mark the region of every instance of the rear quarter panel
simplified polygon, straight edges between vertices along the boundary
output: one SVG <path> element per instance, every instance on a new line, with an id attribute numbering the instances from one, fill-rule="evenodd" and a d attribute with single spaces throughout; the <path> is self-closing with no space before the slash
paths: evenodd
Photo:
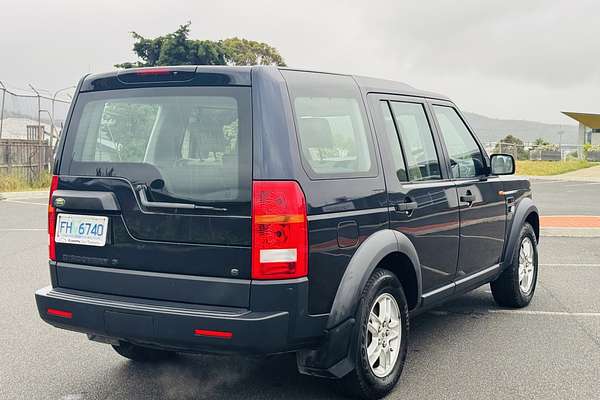
<path id="1" fill-rule="evenodd" d="M 379 154 L 375 158 L 379 172 L 376 177 L 335 179 L 321 179 L 311 180 L 302 166 L 292 107 L 286 83 L 280 71 L 270 67 L 256 67 L 252 73 L 253 123 L 253 179 L 258 180 L 293 180 L 298 181 L 306 197 L 309 222 L 309 314 L 322 314 L 329 313 L 340 282 L 348 264 L 360 244 L 373 233 L 388 226 L 387 198 Z"/>

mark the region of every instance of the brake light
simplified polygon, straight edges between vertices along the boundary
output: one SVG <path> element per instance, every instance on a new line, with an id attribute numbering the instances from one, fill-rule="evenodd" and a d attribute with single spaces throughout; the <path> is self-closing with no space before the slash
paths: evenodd
<path id="1" fill-rule="evenodd" d="M 143 69 L 135 70 L 135 74 L 139 76 L 156 75 L 167 75 L 171 73 L 173 69 L 167 68 L 147 68 Z"/>
<path id="2" fill-rule="evenodd" d="M 293 181 L 254 181 L 252 192 L 252 279 L 288 279 L 306 276 L 308 272 L 307 260 L 308 250 L 306 204 L 304 195 L 298 183 Z"/>
<path id="3" fill-rule="evenodd" d="M 55 175 L 52 177 L 49 195 L 48 212 L 48 228 L 49 250 L 49 259 L 56 262 L 56 250 L 55 237 L 56 215 L 56 210 L 52 203 L 52 198 L 53 192 L 57 189 L 58 185 L 58 176 Z"/>
<path id="4" fill-rule="evenodd" d="M 196 66 L 177 66 L 175 67 L 157 67 L 128 69 L 122 70 L 117 73 L 117 79 L 124 84 L 159 84 L 167 82 L 184 82 L 193 80 L 196 76 Z"/>

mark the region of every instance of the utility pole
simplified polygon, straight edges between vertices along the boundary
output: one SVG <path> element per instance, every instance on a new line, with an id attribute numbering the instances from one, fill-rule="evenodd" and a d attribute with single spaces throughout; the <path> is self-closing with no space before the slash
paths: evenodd
<path id="1" fill-rule="evenodd" d="M 4 108 L 5 104 L 6 88 L 2 81 L 0 81 L 0 84 L 2 92 L 2 97 L 0 109 L 0 140 L 2 137 L 3 126 Z"/>

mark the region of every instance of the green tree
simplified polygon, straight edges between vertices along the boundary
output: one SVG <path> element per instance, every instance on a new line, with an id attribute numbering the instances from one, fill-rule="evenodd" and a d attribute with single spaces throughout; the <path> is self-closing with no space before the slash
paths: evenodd
<path id="1" fill-rule="evenodd" d="M 493 150 L 494 153 L 507 153 L 512 155 L 516 159 L 521 160 L 525 160 L 529 158 L 529 154 L 524 148 L 524 144 L 522 140 L 510 134 L 504 138 L 497 143 Z"/>
<path id="2" fill-rule="evenodd" d="M 552 144 L 543 138 L 538 138 L 534 141 L 534 145 L 537 146 L 542 146 L 540 147 L 546 146 L 550 146 L 548 145 Z"/>
<path id="3" fill-rule="evenodd" d="M 226 58 L 228 64 L 237 65 L 271 65 L 286 66 L 282 57 L 275 48 L 265 43 L 234 37 L 221 41 L 220 44 L 224 49 Z"/>
<path id="4" fill-rule="evenodd" d="M 146 38 L 136 32 L 131 32 L 135 41 L 133 50 L 142 61 L 120 63 L 114 66 L 119 68 L 148 67 L 166 65 L 273 65 L 286 66 L 283 58 L 275 48 L 265 43 L 243 39 L 236 37 L 217 41 L 189 39 L 191 21 L 178 28 L 175 32 L 154 38 Z"/>

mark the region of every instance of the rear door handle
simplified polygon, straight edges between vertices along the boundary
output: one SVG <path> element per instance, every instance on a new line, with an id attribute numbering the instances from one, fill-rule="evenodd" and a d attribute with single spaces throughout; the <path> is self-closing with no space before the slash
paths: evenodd
<path id="1" fill-rule="evenodd" d="M 461 194 L 459 198 L 460 202 L 467 203 L 468 203 L 470 207 L 476 200 L 476 196 L 470 191 L 472 190 L 465 190 L 467 191 L 463 194 Z"/>
<path id="2" fill-rule="evenodd" d="M 416 209 L 418 207 L 418 203 L 414 201 L 408 201 L 410 202 L 406 202 L 398 203 L 394 205 L 394 209 L 399 212 L 404 212 L 409 213 Z"/>
<path id="3" fill-rule="evenodd" d="M 472 203 L 476 200 L 476 196 L 472 194 L 465 194 L 460 196 L 460 200 L 461 202 Z"/>

